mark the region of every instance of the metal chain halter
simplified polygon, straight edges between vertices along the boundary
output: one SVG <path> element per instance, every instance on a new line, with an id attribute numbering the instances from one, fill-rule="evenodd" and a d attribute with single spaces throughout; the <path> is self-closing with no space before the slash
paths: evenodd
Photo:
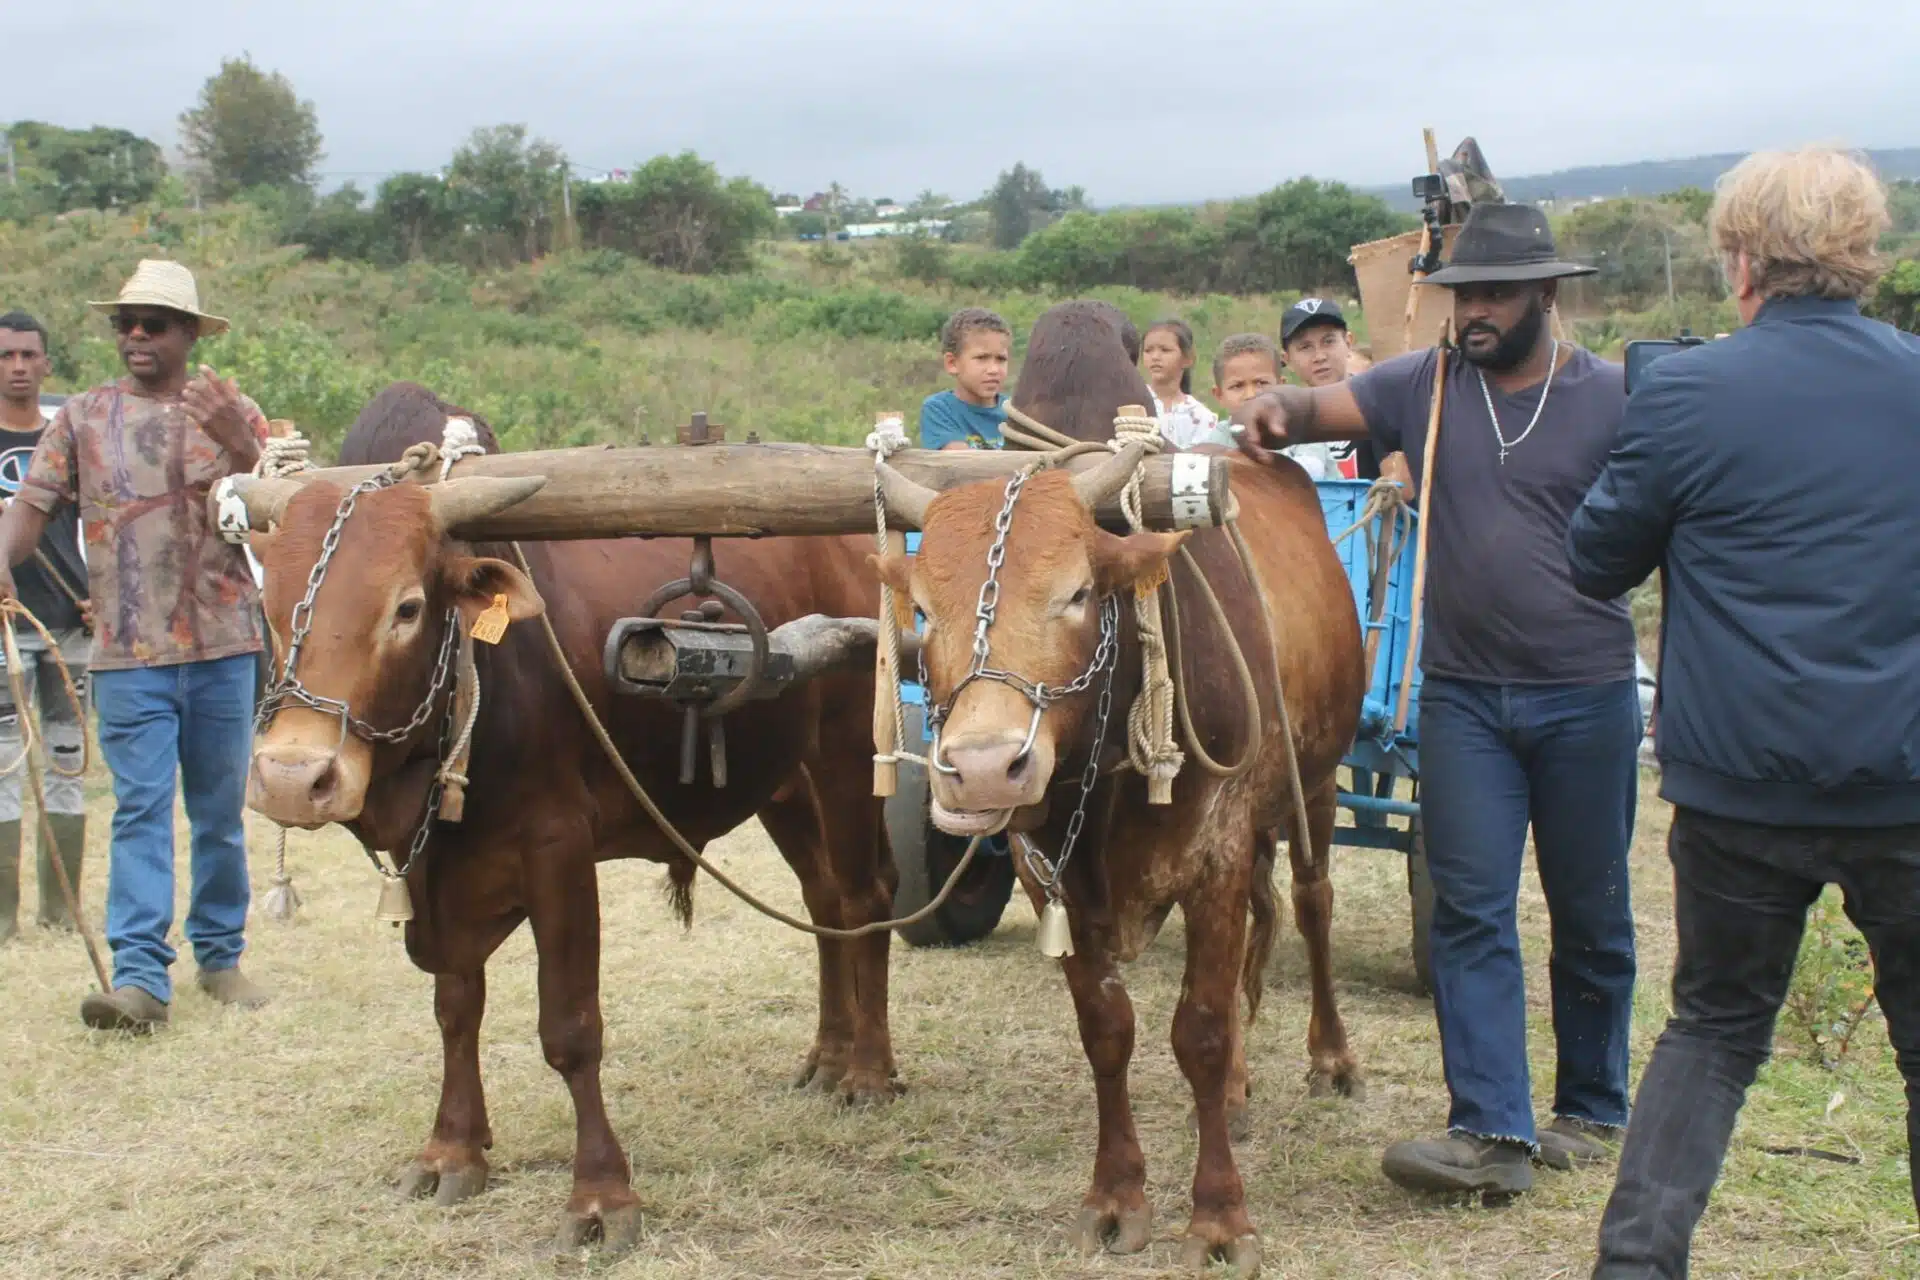
<path id="1" fill-rule="evenodd" d="M 1055 687 L 1029 680 L 1013 672 L 989 666 L 990 652 L 989 631 L 996 617 L 1000 590 L 998 575 L 1004 560 L 1013 513 L 1024 484 L 1035 469 L 1027 468 L 1015 473 L 1007 483 L 1003 505 L 994 522 L 995 537 L 987 553 L 988 572 L 977 599 L 970 669 L 947 697 L 930 711 L 929 722 L 932 738 L 927 759 L 943 775 L 956 776 L 959 771 L 946 763 L 940 747 L 940 731 L 962 692 L 977 680 L 1001 683 L 1018 690 L 1034 708 L 1022 753 L 1022 757 L 1032 748 L 1043 713 L 1058 700 L 1084 692 L 1113 661 L 1116 649 L 1118 611 L 1115 597 L 1109 596 L 1101 603 L 1099 643 L 1087 669 L 1066 684 Z M 925 650 L 921 647 L 920 682 L 926 687 Z"/>
<path id="2" fill-rule="evenodd" d="M 342 498 L 308 578 L 305 593 L 292 612 L 290 633 L 285 662 L 263 697 L 255 719 L 255 734 L 264 732 L 276 714 L 290 703 L 340 718 L 342 744 L 349 732 L 369 742 L 391 744 L 403 742 L 425 725 L 452 678 L 452 658 L 458 637 L 458 613 L 449 607 L 444 618 L 443 635 L 429 689 L 406 722 L 396 729 L 380 730 L 355 715 L 344 700 L 319 696 L 303 686 L 296 673 L 297 663 L 312 626 L 315 599 L 337 551 L 343 528 L 362 495 L 395 485 L 402 476 L 390 469 L 354 486 Z M 384 878 L 403 879 L 427 842 L 444 787 L 443 770 L 436 772 L 422 819 L 412 838 L 406 857 L 390 873 L 373 849 L 366 849 L 369 859 Z M 453 731 L 454 699 L 447 700 L 438 753 L 444 761 Z"/>
<path id="3" fill-rule="evenodd" d="M 1071 857 L 1084 826 L 1090 797 L 1098 780 L 1100 758 L 1109 724 L 1117 662 L 1118 595 L 1110 594 L 1101 601 L 1097 647 L 1086 669 L 1065 685 L 1051 686 L 990 665 L 989 631 L 997 615 L 1000 586 L 998 575 L 1003 564 L 1015 506 L 1026 481 L 1038 468 L 1027 468 L 1015 473 L 1007 483 L 1003 505 L 994 520 L 994 538 L 987 555 L 988 572 L 976 604 L 971 666 L 967 674 L 929 715 L 932 732 L 927 761 L 938 771 L 952 777 L 960 772 L 944 761 L 939 732 L 961 693 L 974 681 L 1002 683 L 1019 691 L 1034 708 L 1028 732 L 1020 753 L 1023 758 L 1032 748 L 1042 715 L 1053 703 L 1089 690 L 1104 674 L 1096 706 L 1096 732 L 1081 777 L 1077 805 L 1069 820 L 1059 855 L 1050 862 L 1029 838 L 1019 837 L 1023 858 L 1051 902 L 1060 900 L 1059 877 Z M 921 646 L 920 680 L 926 686 L 925 646 Z"/>

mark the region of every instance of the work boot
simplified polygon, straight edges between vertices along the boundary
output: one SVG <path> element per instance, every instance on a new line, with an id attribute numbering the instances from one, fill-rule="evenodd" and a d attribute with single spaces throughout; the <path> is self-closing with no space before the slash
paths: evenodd
<path id="1" fill-rule="evenodd" d="M 72 931 L 76 926 L 53 863 L 56 849 L 49 846 L 44 828 L 39 831 L 38 852 L 39 926 Z M 86 832 L 85 815 L 49 814 L 48 819 L 57 844 L 57 855 L 77 898 L 79 893 Z"/>
<path id="2" fill-rule="evenodd" d="M 20 886 L 19 882 L 21 835 L 21 822 L 16 821 L 0 823 L 0 945 L 10 941 L 18 935 L 17 914 Z"/>
<path id="3" fill-rule="evenodd" d="M 1439 1139 L 1405 1141 L 1389 1146 L 1382 1160 L 1383 1173 L 1394 1183 L 1409 1190 L 1434 1193 L 1480 1193 L 1505 1196 L 1526 1192 L 1533 1185 L 1529 1151 L 1525 1144 L 1458 1135 Z"/>
<path id="4" fill-rule="evenodd" d="M 144 1035 L 168 1023 L 169 1007 L 144 989 L 132 986 L 117 987 L 111 994 L 94 993 L 87 996 L 81 1004 L 81 1018 L 86 1025 L 96 1029 Z"/>
<path id="5" fill-rule="evenodd" d="M 211 998 L 219 1003 L 244 1009 L 256 1009 L 267 1003 L 271 997 L 263 987 L 241 973 L 238 966 L 213 971 L 199 970 L 196 977 L 196 985 Z"/>
<path id="6" fill-rule="evenodd" d="M 1539 1149 L 1536 1159 L 1545 1167 L 1563 1172 L 1587 1165 L 1611 1160 L 1617 1157 L 1621 1132 L 1615 1128 L 1576 1118 L 1561 1116 L 1537 1134 Z"/>

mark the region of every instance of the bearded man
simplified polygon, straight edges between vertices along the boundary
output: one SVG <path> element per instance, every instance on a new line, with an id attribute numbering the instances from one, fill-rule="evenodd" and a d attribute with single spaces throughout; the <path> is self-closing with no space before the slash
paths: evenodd
<path id="1" fill-rule="evenodd" d="M 1474 204 L 1445 267 L 1426 279 L 1452 290 L 1459 357 L 1448 361 L 1428 520 L 1429 557 L 1419 719 L 1422 822 L 1435 894 L 1431 957 L 1435 1007 L 1451 1107 L 1446 1137 L 1393 1144 L 1382 1166 L 1394 1182 L 1418 1191 L 1514 1194 L 1531 1188 L 1533 1160 L 1558 1169 L 1608 1157 L 1628 1119 L 1628 1055 L 1635 959 L 1627 861 L 1635 810 L 1640 719 L 1635 682 L 1635 641 L 1625 600 L 1590 600 L 1575 590 L 1563 547 L 1570 518 L 1608 458 L 1626 403 L 1623 369 L 1553 336 L 1549 322 L 1559 279 L 1592 271 L 1557 259 L 1546 217 L 1528 205 Z M 1277 448 L 1319 440 L 1370 440 L 1382 455 L 1404 451 L 1418 492 L 1438 360 L 1432 349 L 1403 354 L 1344 382 L 1310 388 L 1278 387 L 1243 405 L 1232 418 L 1242 449 L 1260 461 Z M 1551 920 L 1551 1004 L 1558 1059 L 1551 1123 L 1536 1129 L 1528 1068 L 1526 1006 L 1516 902 L 1529 825 Z"/>

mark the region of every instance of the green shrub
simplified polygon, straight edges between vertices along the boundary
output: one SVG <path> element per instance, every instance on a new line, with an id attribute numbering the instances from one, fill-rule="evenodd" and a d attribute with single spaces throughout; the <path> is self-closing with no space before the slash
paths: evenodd
<path id="1" fill-rule="evenodd" d="M 1845 916 L 1838 889 L 1829 887 L 1811 908 L 1783 1014 L 1789 1030 L 1801 1050 L 1829 1070 L 1839 1067 L 1874 1007 L 1873 968 L 1866 941 Z"/>

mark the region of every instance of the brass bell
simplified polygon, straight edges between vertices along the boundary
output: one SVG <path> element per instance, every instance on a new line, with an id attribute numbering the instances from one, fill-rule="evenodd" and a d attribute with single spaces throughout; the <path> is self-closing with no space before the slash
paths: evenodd
<path id="1" fill-rule="evenodd" d="M 376 920 L 385 923 L 399 924 L 412 920 L 414 915 L 406 882 L 403 877 L 396 875 L 383 875 L 376 914 Z"/>
<path id="2" fill-rule="evenodd" d="M 1037 932 L 1038 947 L 1042 955 L 1052 960 L 1074 955 L 1074 951 L 1066 908 L 1059 898 L 1050 898 L 1041 912 Z"/>

